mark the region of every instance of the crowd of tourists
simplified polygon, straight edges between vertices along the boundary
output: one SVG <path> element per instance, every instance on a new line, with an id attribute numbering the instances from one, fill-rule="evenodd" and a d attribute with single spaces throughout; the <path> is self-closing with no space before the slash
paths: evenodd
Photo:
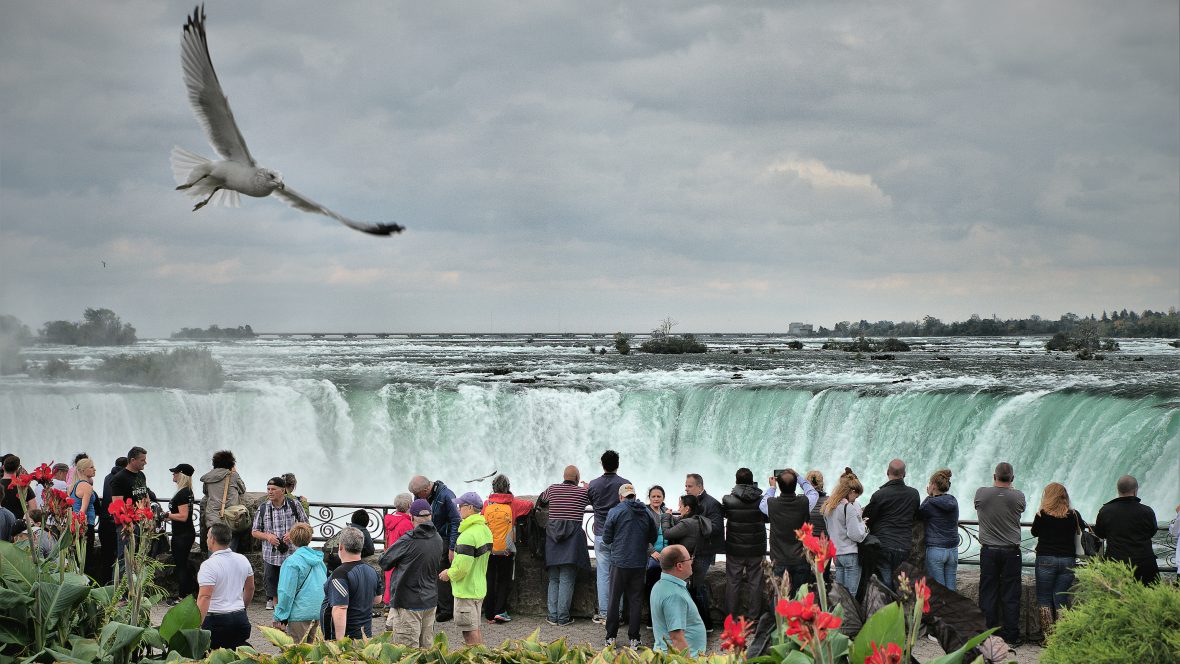
<path id="1" fill-rule="evenodd" d="M 543 525 L 543 555 L 548 574 L 547 621 L 556 627 L 572 624 L 571 608 L 578 569 L 591 567 L 582 518 L 591 509 L 597 609 L 591 620 L 604 626 L 606 646 L 616 646 L 623 624 L 629 646 L 638 646 L 647 605 L 656 648 L 704 652 L 712 626 L 707 572 L 724 553 L 727 614 L 755 618 L 763 611 L 764 561 L 774 577 L 786 579 L 791 591 L 815 579 L 796 531 L 807 525 L 832 541 L 837 555 L 825 576 L 859 598 L 873 575 L 888 589 L 896 589 L 896 570 L 922 545 L 928 581 L 955 592 L 959 549 L 959 503 L 952 491 L 952 470 L 940 469 L 927 480 L 924 497 L 906 482 L 906 463 L 896 458 L 885 469 L 885 480 L 861 506 L 865 485 L 850 467 L 829 488 L 821 471 L 775 470 L 762 491 L 749 468 L 736 470 L 734 487 L 719 499 L 706 490 L 703 476 L 689 472 L 674 511 L 663 486 L 651 486 L 643 495 L 620 472 L 620 456 L 610 449 L 600 456 L 601 474 L 587 483 L 573 464 L 533 502 L 514 496 L 508 476 L 495 475 L 487 499 L 472 491 L 457 496 L 444 482 L 413 476 L 382 524 L 385 545 L 375 568 L 364 560 L 376 553 L 368 511 L 360 510 L 320 548 L 313 548 L 308 499 L 297 494 L 294 474 L 275 475 L 266 482 L 266 497 L 252 514 L 245 504 L 246 486 L 230 450 L 214 453 L 209 471 L 201 475 L 201 528 L 195 527 L 194 466 L 184 462 L 170 468 L 175 490 L 166 510 L 159 510 L 156 527 L 168 530 L 178 597 L 194 596 L 215 648 L 245 645 L 251 629 L 246 610 L 255 596 L 255 572 L 243 552 L 249 539 L 261 544 L 263 594 L 274 625 L 298 641 L 372 636 L 375 602 L 388 607 L 384 625 L 400 643 L 428 646 L 438 623 L 454 621 L 468 645 L 482 643 L 481 624 L 507 623 L 519 541 L 530 519 Z M 1034 517 L 1036 597 L 1043 632 L 1050 631 L 1061 607 L 1068 606 L 1083 534 L 1104 540 L 1106 557 L 1129 563 L 1142 583 L 1154 583 L 1160 576 L 1151 542 L 1158 528 L 1154 511 L 1139 500 L 1137 479 L 1124 475 L 1116 484 L 1117 497 L 1103 505 L 1092 524 L 1072 505 L 1066 487 L 1056 481 L 1044 487 Z M 979 607 L 986 621 L 1012 647 L 1020 646 L 1021 518 L 1028 508 L 1011 463 L 996 464 L 992 484 L 974 491 L 980 549 Z M 157 500 L 146 479 L 147 450 L 137 445 L 117 461 L 98 487 L 96 464 L 85 453 L 54 467 L 53 486 L 73 499 L 72 510 L 85 517 L 88 545 L 97 549 L 89 574 L 107 581 L 123 558 L 124 539 L 111 518 L 110 505 L 127 501 L 146 508 Z M 4 455 L 0 487 L 0 538 L 52 550 L 54 532 L 40 528 L 41 495 L 19 479 L 27 473 L 16 455 Z M 198 543 L 209 554 L 196 570 L 191 562 Z M 1180 537 L 1180 518 L 1169 531 Z"/>

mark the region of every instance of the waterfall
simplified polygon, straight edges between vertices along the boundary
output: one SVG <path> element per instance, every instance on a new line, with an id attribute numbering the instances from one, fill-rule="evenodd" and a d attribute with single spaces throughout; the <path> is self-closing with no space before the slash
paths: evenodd
<path id="1" fill-rule="evenodd" d="M 1180 496 L 1180 402 L 1159 393 L 1127 394 L 1079 389 L 1013 389 L 915 386 L 891 391 L 844 386 L 799 387 L 631 381 L 592 387 L 526 386 L 500 382 L 423 383 L 399 382 L 363 387 L 321 379 L 272 376 L 232 382 L 222 391 L 203 393 L 83 384 L 0 385 L 0 446 L 30 462 L 69 459 L 83 449 L 98 461 L 101 477 L 111 461 L 135 444 L 149 449 L 149 483 L 161 494 L 170 493 L 168 466 L 186 461 L 203 473 L 214 450 L 232 449 L 250 489 L 260 491 L 268 477 L 290 471 L 300 477 L 300 491 L 314 500 L 345 502 L 390 502 L 415 473 L 442 480 L 459 492 L 472 488 L 487 493 L 489 485 L 463 482 L 493 471 L 507 472 L 517 493 L 532 493 L 559 479 L 565 464 L 578 464 L 586 480 L 599 474 L 598 455 L 609 447 L 621 453 L 623 474 L 641 489 L 658 482 L 675 496 L 687 472 L 701 472 L 711 494 L 727 493 L 737 467 L 749 466 L 761 484 L 774 468 L 821 469 L 832 483 L 845 465 L 854 467 L 869 491 L 884 482 L 885 465 L 896 456 L 909 462 L 908 483 L 922 491 L 931 472 L 944 466 L 954 470 L 952 492 L 960 498 L 963 519 L 975 514 L 970 501 L 976 487 L 988 484 L 995 462 L 1009 460 L 1016 469 L 1016 486 L 1028 494 L 1030 519 L 1046 482 L 1062 481 L 1087 519 L 1113 494 L 1117 476 L 1133 473 L 1141 482 L 1140 497 L 1168 521 Z"/>

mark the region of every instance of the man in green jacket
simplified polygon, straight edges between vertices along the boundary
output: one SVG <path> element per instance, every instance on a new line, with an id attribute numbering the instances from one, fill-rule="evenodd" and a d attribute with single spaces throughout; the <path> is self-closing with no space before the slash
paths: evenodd
<path id="1" fill-rule="evenodd" d="M 462 632 L 467 645 L 482 644 L 482 638 L 479 627 L 482 613 L 482 605 L 486 592 L 486 572 L 492 546 L 492 535 L 481 512 L 484 503 L 476 492 L 468 492 L 459 497 L 457 503 L 461 521 L 451 566 L 439 573 L 439 580 L 450 582 L 454 599 L 454 617 L 456 625 Z"/>

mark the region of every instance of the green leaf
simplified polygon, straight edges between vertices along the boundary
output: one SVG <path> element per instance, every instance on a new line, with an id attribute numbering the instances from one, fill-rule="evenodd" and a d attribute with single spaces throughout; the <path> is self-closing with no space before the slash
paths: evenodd
<path id="1" fill-rule="evenodd" d="M 90 589 L 87 583 L 78 579 L 76 575 L 66 575 L 63 583 L 36 581 L 33 587 L 33 593 L 37 600 L 33 605 L 32 618 L 45 626 L 45 631 L 53 631 L 62 623 L 70 622 L 74 610 L 87 598 Z"/>
<path id="2" fill-rule="evenodd" d="M 26 592 L 18 592 L 5 587 L 0 587 L 0 609 L 3 609 L 6 613 L 19 606 L 31 604 L 33 600 L 32 596 Z"/>
<path id="3" fill-rule="evenodd" d="M 93 661 L 98 659 L 101 652 L 97 640 L 84 638 L 76 635 L 70 635 L 69 640 L 71 646 L 70 655 L 75 658 L 87 661 Z"/>
<path id="4" fill-rule="evenodd" d="M 143 636 L 144 628 L 124 623 L 112 621 L 106 624 L 100 634 L 99 643 L 104 655 L 115 655 L 117 659 L 124 659 L 126 654 L 132 650 Z"/>
<path id="5" fill-rule="evenodd" d="M 277 647 L 281 648 L 290 646 L 294 643 L 294 639 L 289 635 L 282 631 L 271 627 L 259 625 L 258 628 L 267 640 Z"/>
<path id="6" fill-rule="evenodd" d="M 194 598 L 190 595 L 182 601 L 168 610 L 160 624 L 159 629 L 160 636 L 166 641 L 170 642 L 173 637 L 180 629 L 199 629 L 201 625 L 201 615 Z"/>
<path id="7" fill-rule="evenodd" d="M 17 547 L 11 543 L 0 540 L 0 580 L 8 587 L 14 590 L 30 591 L 33 585 L 38 579 L 39 571 L 31 560 L 28 552 Z"/>
<path id="8" fill-rule="evenodd" d="M 143 642 L 153 649 L 162 650 L 166 649 L 167 645 L 161 636 L 158 630 L 154 628 L 149 627 L 144 630 L 142 637 Z"/>
<path id="9" fill-rule="evenodd" d="M 211 631 L 202 629 L 183 628 L 176 631 L 168 641 L 168 646 L 172 652 L 177 653 L 188 659 L 199 659 L 205 657 L 210 647 L 211 641 Z"/>
<path id="10" fill-rule="evenodd" d="M 796 650 L 789 653 L 786 657 L 781 660 L 781 664 L 812 664 L 814 659 L 800 651 Z"/>
<path id="11" fill-rule="evenodd" d="M 946 654 L 936 659 L 931 660 L 929 664 L 960 664 L 962 661 L 966 652 L 976 647 L 981 643 L 999 628 L 997 627 L 988 630 L 974 637 L 954 652 Z"/>
<path id="12" fill-rule="evenodd" d="M 879 646 L 889 643 L 901 645 L 905 637 L 905 619 L 903 607 L 897 602 L 884 607 L 875 613 L 867 620 L 853 643 L 849 658 L 850 662 L 862 662 L 868 657 L 872 655 L 871 643 L 875 643 Z"/>

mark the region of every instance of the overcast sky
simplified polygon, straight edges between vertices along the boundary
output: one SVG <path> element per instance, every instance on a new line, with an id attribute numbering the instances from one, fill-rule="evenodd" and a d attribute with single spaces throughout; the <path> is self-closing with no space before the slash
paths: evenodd
<path id="1" fill-rule="evenodd" d="M 252 324 L 257 331 L 646 330 L 670 314 L 687 330 L 784 330 L 790 321 L 951 319 L 1167 307 L 1180 304 L 1180 19 L 1177 2 L 667 3 L 547 2 L 213 2 L 206 5 L 211 56 L 252 154 L 301 192 L 350 217 L 403 223 L 403 236 L 373 238 L 267 198 L 191 212 L 192 201 L 174 190 L 167 157 L 173 144 L 214 156 L 186 100 L 179 61 L 180 32 L 191 5 L 167 2 L 3 3 L 0 44 L 0 307 L 36 329 L 48 319 L 78 320 L 84 307 L 111 307 L 145 336 L 163 336 L 183 326 Z"/>

